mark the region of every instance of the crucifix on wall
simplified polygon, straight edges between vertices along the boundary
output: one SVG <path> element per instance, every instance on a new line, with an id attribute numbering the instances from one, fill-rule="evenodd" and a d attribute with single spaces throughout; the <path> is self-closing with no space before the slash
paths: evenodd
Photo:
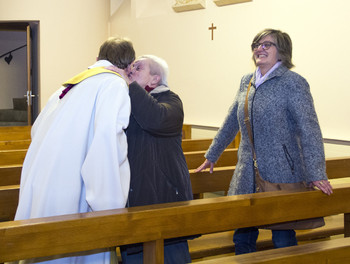
<path id="1" fill-rule="evenodd" d="M 218 28 L 215 26 L 215 28 L 212 22 L 211 28 L 210 26 L 208 29 L 211 30 L 211 40 L 213 40 L 213 38 L 214 30 Z"/>

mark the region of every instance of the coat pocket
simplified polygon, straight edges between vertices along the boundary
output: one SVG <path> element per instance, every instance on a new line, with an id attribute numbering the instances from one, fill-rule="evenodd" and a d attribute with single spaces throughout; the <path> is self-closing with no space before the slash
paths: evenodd
<path id="1" fill-rule="evenodd" d="M 294 175 L 294 162 L 290 154 L 289 153 L 287 148 L 285 144 L 283 144 L 283 148 L 286 159 L 293 175 Z"/>

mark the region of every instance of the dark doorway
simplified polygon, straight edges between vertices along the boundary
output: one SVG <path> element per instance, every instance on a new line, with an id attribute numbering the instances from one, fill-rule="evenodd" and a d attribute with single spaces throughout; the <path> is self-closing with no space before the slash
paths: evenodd
<path id="1" fill-rule="evenodd" d="M 32 125 L 39 112 L 40 99 L 39 76 L 39 21 L 0 21 L 0 94 L 0 126 L 11 126 Z"/>

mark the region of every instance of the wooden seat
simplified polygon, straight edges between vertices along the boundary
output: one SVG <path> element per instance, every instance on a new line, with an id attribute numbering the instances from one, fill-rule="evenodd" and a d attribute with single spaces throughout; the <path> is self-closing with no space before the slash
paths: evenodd
<path id="1" fill-rule="evenodd" d="M 0 151 L 0 166 L 4 166 L 18 164 L 23 164 L 23 162 L 27 152 L 27 149 L 21 149 L 17 150 L 4 150 Z"/>
<path id="2" fill-rule="evenodd" d="M 0 222 L 8 221 L 13 220 L 15 215 L 18 203 L 19 195 L 19 185 L 11 185 L 9 186 L 0 186 Z"/>
<path id="3" fill-rule="evenodd" d="M 222 154 L 219 158 L 215 165 L 215 167 L 219 167 L 230 166 L 235 165 L 237 162 L 237 153 L 238 149 L 234 148 L 227 148 Z M 187 164 L 189 170 L 198 168 L 204 161 L 205 159 L 204 155 L 206 151 L 192 151 L 190 152 L 184 152 Z"/>
<path id="4" fill-rule="evenodd" d="M 235 166 L 230 166 L 228 167 L 221 167 L 215 168 L 214 173 L 210 174 L 209 171 L 195 173 L 194 170 L 190 170 L 190 174 L 193 194 L 197 197 L 203 193 L 210 192 L 227 191 L 235 168 Z M 342 178 L 346 177 L 350 177 L 350 157 L 339 157 L 339 158 L 326 159 L 327 169 L 327 173 L 330 179 Z M 5 187 L 2 189 L 6 189 L 6 185 L 12 185 L 19 184 L 20 180 L 22 165 L 8 165 L 6 166 L 0 166 L 0 185 Z M 17 195 L 18 191 L 14 191 L 12 187 L 11 186 L 13 193 L 13 199 L 18 200 Z M 3 204 L 3 207 L 0 207 L 0 211 L 8 210 Z M 341 164 L 341 170 L 339 170 L 336 164 Z M 11 203 L 7 206 L 12 206 L 16 203 Z M 13 219 L 12 217 L 7 220 Z M 8 211 L 14 211 L 12 209 Z M 17 188 L 19 189 L 19 185 Z"/>
<path id="5" fill-rule="evenodd" d="M 227 263 L 234 264 L 278 264 L 282 263 L 286 264 L 305 263 L 345 263 L 350 263 L 350 237 L 345 238 L 341 238 L 295 246 L 291 247 L 276 249 L 235 256 L 226 257 L 209 260 L 199 261 L 195 263 L 202 264 L 210 264 L 219 263 L 223 264 Z"/>
<path id="6" fill-rule="evenodd" d="M 0 186 L 15 185 L 21 184 L 20 183 L 20 179 L 22 167 L 21 163 L 20 165 L 11 165 L 1 166 L 0 169 Z"/>
<path id="7" fill-rule="evenodd" d="M 172 203 L 95 212 L 7 222 L 0 223 L 0 262 L 4 262 L 37 257 L 71 253 L 116 246 L 133 243 L 143 242 L 145 251 L 144 258 L 144 263 L 163 263 L 163 239 L 199 234 L 206 234 L 227 231 L 250 226 L 257 226 L 275 223 L 344 213 L 345 218 L 344 223 L 345 236 L 350 236 L 350 204 L 347 199 L 350 195 L 350 178 L 332 180 L 333 194 L 328 196 L 319 191 L 307 191 L 289 192 L 281 191 L 266 193 L 259 193 Z"/>
<path id="8" fill-rule="evenodd" d="M 30 145 L 31 141 L 30 139 L 25 139 L 21 140 L 14 140 L 0 141 L 0 151 L 3 150 L 9 150 L 24 149 L 28 149 L 29 145 Z"/>
<path id="9" fill-rule="evenodd" d="M 203 235 L 202 236 L 193 240 L 189 240 L 188 242 L 191 255 L 191 258 L 196 260 L 209 257 L 226 254 L 233 254 L 234 250 L 233 235 L 234 231 L 229 231 Z M 325 226 L 316 229 L 304 230 L 296 230 L 296 235 L 299 243 L 308 242 L 318 239 L 323 239 L 332 236 L 340 235 L 344 234 L 344 214 L 339 214 L 337 215 L 329 216 L 325 217 Z M 272 249 L 273 247 L 272 239 L 270 230 L 260 229 L 259 232 L 259 236 L 257 242 L 257 249 L 260 250 Z"/>
<path id="10" fill-rule="evenodd" d="M 0 141 L 20 140 L 24 140 L 31 139 L 31 126 L 11 126 L 9 127 L 0 127 Z"/>
<path id="11" fill-rule="evenodd" d="M 235 168 L 235 166 L 224 166 L 237 163 L 237 149 L 227 148 L 220 158 L 212 175 L 209 172 L 195 173 L 193 169 L 199 166 L 203 162 L 205 151 L 193 151 L 185 153 L 186 160 L 189 165 L 191 178 L 193 193 L 197 193 L 223 191 L 227 190 Z M 222 232 L 205 235 L 189 242 L 192 257 L 196 259 L 208 256 L 233 252 L 234 248 L 232 240 L 233 231 Z M 297 231 L 297 236 L 299 241 L 305 241 L 319 237 L 325 237 L 344 233 L 343 221 L 343 215 L 331 216 L 326 218 L 327 225 L 325 227 L 313 230 L 301 231 Z M 4 186 L 4 193 L 0 188 L 0 221 L 7 221 L 13 219 L 18 201 L 19 186 Z M 327 172 L 330 179 L 337 178 L 350 177 L 350 157 L 336 158 L 327 159 Z M 18 185 L 20 179 L 21 165 L 8 165 L 0 167 L 0 185 Z M 272 242 L 269 236 L 269 231 L 262 230 L 258 242 L 258 248 L 272 248 Z M 7 153 L 12 153 L 21 159 L 25 157 L 18 154 L 24 150 L 15 150 Z M 329 218 L 334 220 L 330 222 Z M 9 206 L 9 210 L 5 209 Z"/>

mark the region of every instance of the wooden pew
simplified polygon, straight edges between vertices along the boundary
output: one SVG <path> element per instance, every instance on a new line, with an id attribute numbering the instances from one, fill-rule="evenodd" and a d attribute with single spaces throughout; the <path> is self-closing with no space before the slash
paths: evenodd
<path id="1" fill-rule="evenodd" d="M 0 151 L 0 166 L 4 166 L 18 164 L 23 164 L 23 162 L 27 152 L 27 149 L 20 149 L 16 150 L 4 150 Z"/>
<path id="2" fill-rule="evenodd" d="M 341 238 L 295 246 L 291 247 L 276 249 L 235 256 L 225 257 L 210 260 L 198 261 L 197 264 L 212 264 L 217 263 L 224 264 L 228 263 L 233 264 L 244 264 L 242 263 L 251 264 L 278 264 L 282 263 L 286 264 L 305 263 L 318 263 L 316 264 L 325 263 L 350 263 L 350 237 L 345 238 Z"/>
<path id="3" fill-rule="evenodd" d="M 0 141 L 19 140 L 24 140 L 31 139 L 31 126 L 11 126 L 9 127 L 0 127 Z"/>
<path id="4" fill-rule="evenodd" d="M 30 139 L 25 139 L 21 140 L 12 140 L 0 141 L 0 151 L 5 150 L 11 150 L 24 149 L 28 149 L 29 145 L 30 145 L 31 141 Z"/>
<path id="5" fill-rule="evenodd" d="M 20 180 L 22 167 L 22 164 L 18 165 L 9 165 L 1 166 L 0 169 L 0 186 L 15 185 L 16 185 L 20 184 Z"/>
<path id="6" fill-rule="evenodd" d="M 236 148 L 226 148 L 220 157 L 215 165 L 215 167 L 222 167 L 235 165 L 237 162 L 237 153 L 238 149 Z M 198 167 L 203 163 L 205 159 L 204 155 L 207 151 L 193 151 L 189 152 L 184 152 L 185 157 L 189 170 L 194 169 Z"/>
<path id="7" fill-rule="evenodd" d="M 0 186 L 0 222 L 8 221 L 13 220 L 15 215 L 18 203 L 19 195 L 19 185 L 13 185 L 11 186 Z"/>
<path id="8" fill-rule="evenodd" d="M 182 133 L 182 139 L 192 139 L 192 125 L 188 124 L 183 124 Z M 233 147 L 238 148 L 240 142 L 240 138 L 241 136 L 239 131 L 232 143 L 233 145 Z M 205 149 L 201 149 L 199 150 L 203 150 Z"/>
<path id="9" fill-rule="evenodd" d="M 228 191 L 229 184 L 234 172 L 235 166 L 226 166 L 224 167 L 215 167 L 214 171 L 211 175 L 208 169 L 200 173 L 195 173 L 194 169 L 190 169 L 190 174 L 193 192 L 194 194 L 198 194 L 202 192 L 207 192 Z M 350 156 L 346 157 L 326 158 L 326 171 L 329 178 L 330 179 L 350 177 Z"/>
<path id="10" fill-rule="evenodd" d="M 26 133 L 31 131 L 31 126 L 0 126 L 0 134 L 13 133 Z"/>
<path id="11" fill-rule="evenodd" d="M 226 167 L 215 167 L 213 175 L 208 172 L 198 173 L 191 172 L 191 177 L 193 192 L 196 197 L 201 197 L 201 194 L 205 192 L 226 191 L 234 171 L 234 166 Z M 205 236 L 190 242 L 191 253 L 195 259 L 206 255 L 211 254 L 232 252 L 233 248 L 232 243 L 232 231 L 224 234 L 213 234 Z M 343 233 L 339 219 L 340 215 L 335 219 L 331 219 L 325 228 L 315 230 L 311 232 L 297 232 L 298 240 L 307 240 L 314 237 L 327 236 Z M 330 178 L 350 177 L 350 157 L 343 158 L 337 158 L 327 159 L 327 172 Z M 19 186 L 15 187 L 11 186 L 6 195 L 6 199 L 0 199 L 0 201 L 6 201 L 12 193 L 12 203 L 2 202 L 0 208 L 0 221 L 7 221 L 13 219 L 18 199 Z M 12 165 L 0 169 L 0 185 L 11 185 L 19 184 L 20 176 L 21 166 Z M 271 239 L 265 236 L 258 242 L 258 247 L 263 248 L 268 248 L 272 246 Z M 234 151 L 230 150 L 225 150 L 231 154 L 223 154 L 221 158 L 223 158 L 227 155 L 227 163 L 232 159 L 232 163 L 236 163 L 232 154 Z M 202 163 L 204 152 L 190 153 L 197 157 L 198 162 Z"/>
<path id="12" fill-rule="evenodd" d="M 347 199 L 350 195 L 350 178 L 333 180 L 333 195 L 329 196 L 325 195 L 320 191 L 292 192 L 283 191 L 267 193 L 259 193 L 173 203 L 96 212 L 8 222 L 0 223 L 0 262 L 71 253 L 117 246 L 132 243 L 144 242 L 144 259 L 144 263 L 163 263 L 163 243 L 164 239 L 184 236 L 217 232 L 252 226 L 256 226 L 296 220 L 344 213 L 344 228 L 346 237 L 350 236 L 350 204 Z"/>
<path id="13" fill-rule="evenodd" d="M 211 138 L 207 138 L 209 139 L 182 139 L 182 148 L 184 152 L 195 151 L 207 150 L 211 143 L 213 139 Z"/>
<path id="14" fill-rule="evenodd" d="M 6 157 L 7 155 L 12 162 L 19 163 L 23 163 L 23 159 L 14 160 L 17 155 L 19 150 L 25 152 L 28 148 L 31 141 L 29 138 L 24 140 L 14 140 L 0 141 L 0 151 L 1 159 L 5 159 L 3 160 L 0 165 L 6 165 Z M 184 150 L 185 156 L 191 156 L 197 160 L 197 165 L 199 162 L 203 162 L 205 153 L 207 149 L 211 143 L 212 139 L 199 139 L 195 140 L 191 139 L 184 139 L 182 142 L 182 146 Z M 232 149 L 234 144 L 232 142 L 228 147 L 228 149 Z M 190 163 L 191 167 L 195 166 Z"/>
<path id="15" fill-rule="evenodd" d="M 23 163 L 26 153 L 26 149 L 16 150 L 0 150 L 0 186 L 18 184 L 20 175 L 20 168 Z M 190 169 L 194 169 L 198 167 L 204 160 L 204 155 L 205 151 L 194 151 L 190 152 L 186 152 L 185 155 L 186 160 Z M 236 164 L 237 160 L 237 149 L 226 149 L 218 161 L 217 166 L 226 166 L 230 164 Z M 13 179 L 10 178 L 11 173 L 13 175 Z M 6 183 L 8 179 L 12 182 Z"/>
<path id="16" fill-rule="evenodd" d="M 210 174 L 208 170 L 200 173 L 195 173 L 194 170 L 190 170 L 191 181 L 194 197 L 201 197 L 203 193 L 223 191 L 229 190 L 228 189 L 230 181 L 234 172 L 235 166 L 230 166 L 226 167 L 222 167 L 214 168 L 214 173 Z M 189 244 L 191 255 L 194 259 L 199 259 L 203 257 L 208 257 L 214 255 L 225 254 L 234 252 L 234 246 L 232 241 L 233 231 L 229 231 L 225 232 L 205 235 L 189 242 Z M 325 226 L 317 229 L 309 230 L 300 230 L 296 231 L 298 241 L 309 241 L 313 239 L 322 238 L 343 234 L 344 231 L 342 227 L 343 218 L 342 214 L 325 218 L 326 224 Z M 350 177 L 350 157 L 344 157 L 340 158 L 328 158 L 326 161 L 326 165 L 328 177 L 331 179 Z M 267 249 L 273 247 L 270 230 L 260 230 L 260 235 L 256 245 L 260 249 Z"/>
<path id="17" fill-rule="evenodd" d="M 233 236 L 234 232 L 232 229 L 231 231 L 227 231 L 203 235 L 201 237 L 188 241 L 192 259 L 198 260 L 209 257 L 218 256 L 226 254 L 234 254 L 235 248 L 233 242 Z M 308 243 L 319 240 L 328 239 L 333 236 L 344 235 L 344 214 L 337 214 L 339 215 L 325 216 L 325 226 L 316 229 L 304 230 L 296 230 L 296 236 L 299 243 Z M 271 230 L 261 229 L 259 231 L 259 236 L 257 242 L 257 250 L 263 250 L 272 249 L 274 246 L 271 237 Z"/>
<path id="18" fill-rule="evenodd" d="M 182 142 L 182 148 L 185 153 L 187 152 L 196 151 L 206 151 L 209 147 L 212 142 L 213 139 L 212 138 L 209 138 L 205 139 L 183 139 Z M 229 148 L 235 148 L 235 142 L 233 141 L 226 147 Z"/>
<path id="19" fill-rule="evenodd" d="M 185 139 L 191 139 L 192 137 L 192 126 L 188 124 L 183 124 L 182 133 L 182 138 Z"/>
<path id="20" fill-rule="evenodd" d="M 227 167 L 219 167 L 214 169 L 214 173 L 210 174 L 208 170 L 199 173 L 195 173 L 194 170 L 190 170 L 190 174 L 193 194 L 197 196 L 204 193 L 209 192 L 227 191 L 235 168 L 235 166 L 231 166 Z M 6 189 L 6 185 L 11 185 L 12 198 L 14 200 L 18 202 L 18 194 L 21 170 L 21 166 L 12 165 L 14 166 L 7 166 L 0 168 L 0 186 L 4 186 L 0 191 L 0 198 L 1 196 L 1 192 Z M 331 158 L 326 160 L 327 169 L 327 173 L 330 179 L 350 177 L 350 157 L 345 157 L 341 158 Z M 0 215 L 10 215 L 5 212 L 14 212 L 15 208 L 11 208 L 16 202 L 7 204 L 3 202 L 0 207 Z M 12 220 L 14 215 L 2 221 Z M 12 185 L 17 185 L 17 191 Z"/>

